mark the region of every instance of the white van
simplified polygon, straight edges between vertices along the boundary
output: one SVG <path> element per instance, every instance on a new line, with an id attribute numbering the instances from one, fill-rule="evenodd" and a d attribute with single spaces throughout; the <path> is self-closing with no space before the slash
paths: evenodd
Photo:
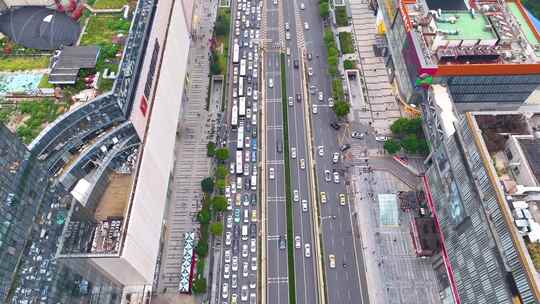
<path id="1" fill-rule="evenodd" d="M 251 190 L 256 190 L 257 176 L 253 176 L 255 175 L 251 176 Z"/>
<path id="2" fill-rule="evenodd" d="M 242 225 L 241 233 L 241 237 L 244 241 L 248 240 L 248 225 Z"/>

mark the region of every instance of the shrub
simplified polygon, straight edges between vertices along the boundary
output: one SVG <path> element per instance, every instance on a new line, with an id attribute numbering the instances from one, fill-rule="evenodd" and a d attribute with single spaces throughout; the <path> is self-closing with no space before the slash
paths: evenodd
<path id="1" fill-rule="evenodd" d="M 221 212 L 226 210 L 228 205 L 227 200 L 224 196 L 215 196 L 212 200 L 212 208 L 216 211 Z"/>
<path id="2" fill-rule="evenodd" d="M 344 54 L 349 54 L 354 53 L 354 49 L 352 37 L 352 34 L 348 32 L 340 32 L 339 35 L 341 50 Z"/>
<path id="3" fill-rule="evenodd" d="M 203 192 L 208 193 L 212 193 L 214 188 L 214 181 L 212 177 L 207 177 L 201 181 L 201 187 Z"/>
<path id="4" fill-rule="evenodd" d="M 226 148 L 219 148 L 221 149 L 217 149 L 215 153 L 215 156 L 218 160 L 223 162 L 229 158 L 229 150 Z"/>
<path id="5" fill-rule="evenodd" d="M 207 286 L 206 280 L 204 277 L 200 277 L 193 280 L 192 286 L 192 290 L 194 294 L 202 294 L 206 292 Z"/>
<path id="6" fill-rule="evenodd" d="M 222 165 L 218 165 L 215 172 L 215 175 L 217 179 L 223 179 L 227 176 L 228 172 L 227 168 L 224 165 L 220 164 Z"/>
<path id="7" fill-rule="evenodd" d="M 346 102 L 341 100 L 335 101 L 333 109 L 337 117 L 341 117 L 339 118 L 346 116 L 350 111 L 350 107 L 349 103 Z"/>
<path id="8" fill-rule="evenodd" d="M 204 225 L 209 223 L 211 218 L 210 212 L 208 209 L 204 208 L 201 210 L 200 210 L 197 216 L 197 220 L 200 221 L 198 222 Z"/>
<path id="9" fill-rule="evenodd" d="M 352 69 L 356 69 L 356 62 L 351 60 L 344 60 L 344 69 L 348 70 Z"/>
<path id="10" fill-rule="evenodd" d="M 392 139 L 390 139 L 384 143 L 384 148 L 388 153 L 393 154 L 397 153 L 401 148 L 399 144 L 399 143 Z"/>
<path id="11" fill-rule="evenodd" d="M 222 234 L 224 229 L 223 226 L 224 225 L 220 222 L 215 222 L 210 225 L 210 234 L 211 232 L 214 236 L 218 236 Z"/>
<path id="12" fill-rule="evenodd" d="M 328 18 L 330 12 L 329 7 L 329 6 L 328 2 L 323 2 L 319 4 L 319 8 L 320 16 L 325 19 Z"/>
<path id="13" fill-rule="evenodd" d="M 336 7 L 335 10 L 336 22 L 337 26 L 347 26 L 349 25 L 347 13 L 345 7 L 343 7 L 339 6 L 341 7 Z"/>
<path id="14" fill-rule="evenodd" d="M 206 257 L 208 253 L 208 243 L 205 241 L 199 240 L 199 241 L 196 246 L 195 249 L 196 254 L 200 257 Z"/>
<path id="15" fill-rule="evenodd" d="M 207 156 L 210 157 L 214 157 L 215 153 L 215 143 L 213 142 L 208 142 L 207 147 Z"/>
<path id="16" fill-rule="evenodd" d="M 226 185 L 226 181 L 223 179 L 218 179 L 216 182 L 216 186 L 219 191 L 222 192 L 225 190 Z"/>

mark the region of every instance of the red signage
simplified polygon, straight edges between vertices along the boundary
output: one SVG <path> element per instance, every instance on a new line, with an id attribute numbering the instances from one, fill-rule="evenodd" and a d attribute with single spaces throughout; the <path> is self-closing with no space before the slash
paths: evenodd
<path id="1" fill-rule="evenodd" d="M 146 117 L 146 115 L 148 108 L 147 100 L 145 96 L 143 95 L 141 98 L 139 106 L 139 108 L 144 117 Z"/>

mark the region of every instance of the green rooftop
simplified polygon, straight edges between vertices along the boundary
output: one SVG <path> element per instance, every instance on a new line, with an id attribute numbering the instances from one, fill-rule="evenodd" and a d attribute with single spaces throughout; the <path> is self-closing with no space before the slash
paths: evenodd
<path id="1" fill-rule="evenodd" d="M 457 30 L 458 34 L 456 35 L 447 35 L 446 40 L 487 40 L 498 39 L 493 31 L 493 30 L 486 31 L 486 25 L 489 25 L 484 15 L 478 14 L 473 18 L 470 12 L 466 11 L 447 11 L 442 13 L 441 19 L 448 19 L 452 17 L 456 17 L 456 22 L 454 23 L 436 21 L 437 29 L 448 32 Z"/>
<path id="2" fill-rule="evenodd" d="M 540 41 L 538 40 L 533 32 L 533 29 L 531 29 L 522 13 L 515 2 L 507 2 L 507 5 L 510 12 L 515 18 L 519 25 L 527 40 L 530 44 L 534 46 L 535 45 L 540 44 Z M 537 56 L 540 56 L 540 51 L 536 51 Z"/>

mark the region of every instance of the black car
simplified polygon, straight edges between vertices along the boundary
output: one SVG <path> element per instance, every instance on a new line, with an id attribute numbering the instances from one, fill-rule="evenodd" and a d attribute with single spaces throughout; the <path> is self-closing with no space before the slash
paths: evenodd
<path id="1" fill-rule="evenodd" d="M 235 239 L 234 241 L 233 239 L 232 246 L 232 251 L 233 255 L 236 255 L 238 253 L 239 249 L 239 239 Z"/>
<path id="2" fill-rule="evenodd" d="M 296 100 L 297 102 L 301 102 L 302 100 L 301 94 L 297 93 L 296 96 Z"/>
<path id="3" fill-rule="evenodd" d="M 278 153 L 282 153 L 283 149 L 282 143 L 279 141 L 278 141 L 276 146 L 277 150 Z"/>
<path id="4" fill-rule="evenodd" d="M 257 138 L 257 128 L 253 128 L 252 133 L 252 138 Z"/>
<path id="5" fill-rule="evenodd" d="M 252 206 L 256 206 L 257 202 L 256 194 L 254 193 L 252 193 L 250 197 L 251 204 Z"/>
<path id="6" fill-rule="evenodd" d="M 332 122 L 330 125 L 333 129 L 338 130 L 340 129 L 340 125 L 335 122 Z"/>
<path id="7" fill-rule="evenodd" d="M 279 249 L 284 250 L 286 247 L 286 241 L 284 236 L 280 236 L 279 239 L 278 243 Z"/>
<path id="8" fill-rule="evenodd" d="M 244 190 L 249 190 L 250 188 L 250 182 L 249 178 L 244 178 Z"/>
<path id="9" fill-rule="evenodd" d="M 238 225 L 234 225 L 233 230 L 233 237 L 235 240 L 240 238 L 240 229 Z"/>
<path id="10" fill-rule="evenodd" d="M 250 237 L 252 238 L 256 238 L 257 234 L 257 231 L 256 224 L 252 223 L 250 225 Z"/>
<path id="11" fill-rule="evenodd" d="M 342 146 L 341 144 L 340 150 L 343 152 L 351 148 L 351 145 L 349 144 L 343 144 Z"/>
<path id="12" fill-rule="evenodd" d="M 247 83 L 250 84 L 252 83 L 252 76 L 251 75 L 247 75 Z"/>
<path id="13" fill-rule="evenodd" d="M 312 55 L 313 54 L 309 53 L 307 55 L 308 60 L 312 60 Z"/>
<path id="14" fill-rule="evenodd" d="M 299 63 L 298 60 L 295 59 L 293 62 L 293 64 L 294 68 L 298 68 L 299 67 Z"/>

